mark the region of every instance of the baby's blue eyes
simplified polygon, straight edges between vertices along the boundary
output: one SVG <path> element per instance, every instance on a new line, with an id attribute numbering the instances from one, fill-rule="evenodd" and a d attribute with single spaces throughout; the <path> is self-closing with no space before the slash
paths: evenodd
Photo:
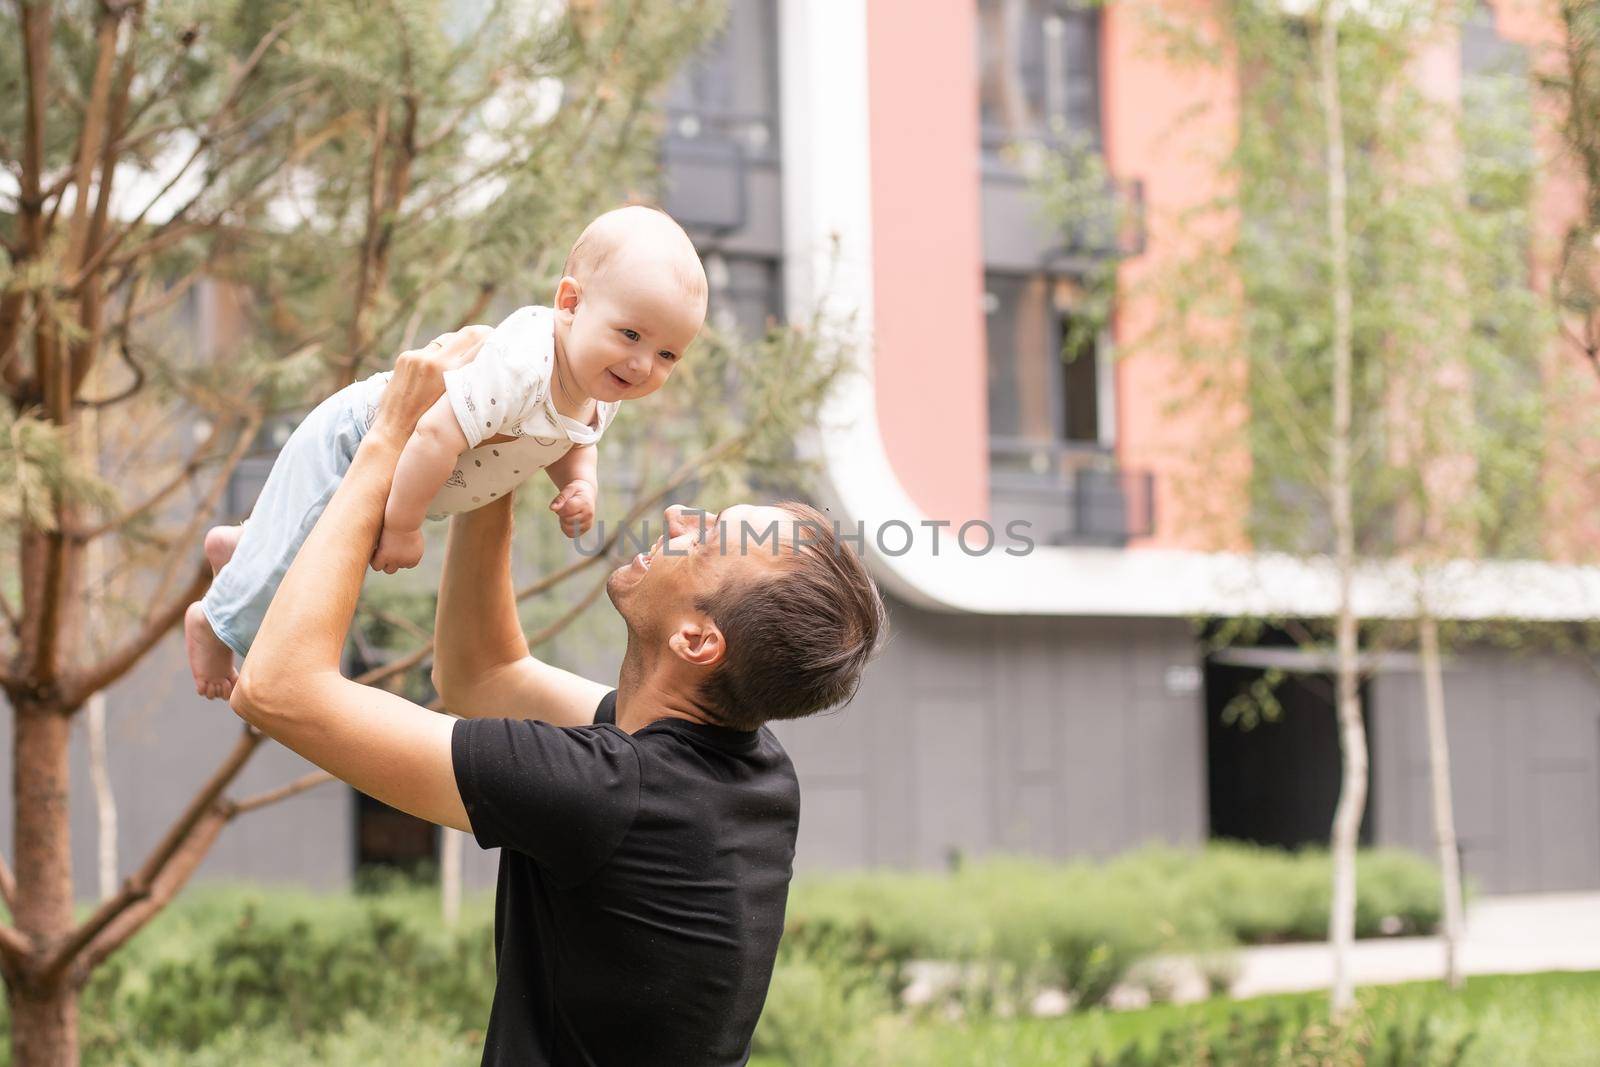
<path id="1" fill-rule="evenodd" d="M 617 328 L 617 331 L 627 338 L 631 342 L 637 343 L 641 338 L 641 334 L 638 331 L 631 328 Z M 678 355 L 668 350 L 660 350 L 657 354 L 665 359 L 669 362 L 677 362 Z"/>

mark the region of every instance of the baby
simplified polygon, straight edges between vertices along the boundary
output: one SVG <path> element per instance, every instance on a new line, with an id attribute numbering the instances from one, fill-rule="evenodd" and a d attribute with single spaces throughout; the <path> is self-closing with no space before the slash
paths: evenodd
<path id="1" fill-rule="evenodd" d="M 569 253 L 552 308 L 524 307 L 514 312 L 487 337 L 469 364 L 445 373 L 445 393 L 421 419 L 398 461 L 372 566 L 387 573 L 417 565 L 423 553 L 422 520 L 468 511 L 502 497 L 543 467 L 559 492 L 550 504 L 570 537 L 588 531 L 594 519 L 597 490 L 596 444 L 623 401 L 646 397 L 661 387 L 703 325 L 708 289 L 704 270 L 688 236 L 668 215 L 652 208 L 632 205 L 606 213 L 586 227 Z M 247 523 L 210 529 L 203 546 L 216 575 L 205 597 L 189 607 L 185 617 L 186 645 L 198 695 L 226 699 L 236 679 L 233 654 L 246 655 L 280 581 L 341 480 L 375 415 L 389 372 L 346 386 L 315 408 L 284 443 Z"/>

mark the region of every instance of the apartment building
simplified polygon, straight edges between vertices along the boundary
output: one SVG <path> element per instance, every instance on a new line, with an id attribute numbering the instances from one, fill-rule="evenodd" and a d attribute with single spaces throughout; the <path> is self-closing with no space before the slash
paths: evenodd
<path id="1" fill-rule="evenodd" d="M 1174 458 L 1198 427 L 1165 416 L 1175 365 L 1156 352 L 1118 360 L 1117 341 L 1155 310 L 1130 300 L 1103 332 L 1074 330 L 1084 275 L 1110 261 L 1128 290 L 1172 248 L 1171 215 L 1212 183 L 1191 148 L 1230 135 L 1237 77 L 1168 67 L 1126 8 L 1041 0 L 732 0 L 727 31 L 681 75 L 667 99 L 664 205 L 692 231 L 707 267 L 717 320 L 746 331 L 818 308 L 854 331 L 857 367 L 836 396 L 814 445 L 827 475 L 817 495 L 848 522 L 860 522 L 870 562 L 890 601 L 893 639 L 845 711 L 779 729 L 802 777 L 801 870 L 886 865 L 938 868 L 960 857 L 1007 851 L 1056 857 L 1108 854 L 1154 840 L 1187 846 L 1224 836 L 1292 846 L 1325 839 L 1339 782 L 1327 661 L 1282 644 L 1208 656 L 1194 622 L 1255 612 L 1324 617 L 1333 607 L 1331 583 L 1311 568 L 1274 564 L 1265 583 L 1249 553 L 1218 554 L 1195 542 Z M 1600 888 L 1600 684 L 1590 666 L 1571 657 L 1464 649 L 1445 673 L 1459 826 L 1466 871 L 1486 892 Z M 112 762 L 125 855 L 143 854 L 239 727 L 228 710 L 193 698 L 176 638 L 111 692 Z M 405 863 L 433 853 L 438 832 L 331 785 L 242 819 L 222 837 L 200 876 L 344 886 L 364 863 Z M 1419 674 L 1403 654 L 1380 661 L 1363 687 L 1374 771 L 1364 841 L 1426 849 L 1431 838 Z M 1018 136 L 1098 147 L 1115 179 L 1106 190 L 1129 223 L 1105 232 L 1060 233 L 1040 224 L 1029 184 L 1003 147 Z M 1546 30 L 1518 4 L 1483 5 L 1447 59 L 1458 77 L 1485 63 L 1510 63 Z M 1553 571 L 1556 592 L 1510 604 L 1487 593 L 1474 611 L 1580 618 L 1600 601 L 1591 575 Z M 1222 723 L 1222 705 L 1270 665 L 1287 670 L 1282 719 L 1248 732 Z M 97 841 L 83 738 L 75 749 L 75 865 L 89 893 Z M 273 787 L 306 769 L 292 753 L 267 745 L 247 770 L 240 792 Z M 1031 552 L 971 552 L 979 523 L 1002 532 L 1025 521 Z M 1404 613 L 1395 592 L 1372 580 L 1357 590 L 1366 611 Z M 468 845 L 468 884 L 492 885 L 493 857 Z M 1189 106 L 1201 94 L 1213 104 L 1198 117 Z"/>

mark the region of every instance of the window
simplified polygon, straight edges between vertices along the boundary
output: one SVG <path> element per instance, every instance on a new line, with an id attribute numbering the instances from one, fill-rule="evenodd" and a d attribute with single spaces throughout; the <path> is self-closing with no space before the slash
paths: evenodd
<path id="1" fill-rule="evenodd" d="M 1027 138 L 1056 143 L 1070 142 L 1098 148 L 1100 141 L 1099 45 L 1101 13 L 1093 7 L 1074 0 L 979 0 L 979 60 L 982 145 L 988 162 L 1010 141 Z"/>
<path id="2" fill-rule="evenodd" d="M 710 288 L 708 318 L 717 328 L 750 340 L 762 338 L 772 323 L 782 322 L 783 314 L 780 265 L 776 260 L 753 256 L 728 255 L 712 252 L 702 256 Z"/>
<path id="3" fill-rule="evenodd" d="M 775 0 L 732 0 L 724 30 L 687 64 L 665 93 L 666 128 L 662 142 L 664 207 L 694 234 L 722 237 L 774 231 L 779 139 Z"/>
<path id="4" fill-rule="evenodd" d="M 989 389 L 991 518 L 998 523 L 1025 520 L 1040 543 L 1120 546 L 1154 531 L 1153 475 L 1146 471 L 1131 471 L 1119 466 L 1112 447 L 1115 435 L 1112 366 L 1103 335 L 1086 327 L 1079 316 L 1081 289 L 1072 277 L 1050 273 L 989 273 L 986 278 L 986 313 Z"/>
<path id="5" fill-rule="evenodd" d="M 732 0 L 724 30 L 688 63 L 669 89 L 665 103 L 670 120 L 669 134 L 676 138 L 722 137 L 737 143 L 749 158 L 774 160 L 778 146 L 776 126 L 777 106 L 776 12 L 774 0 Z"/>
<path id="6" fill-rule="evenodd" d="M 996 471 L 1048 478 L 1061 476 L 1064 451 L 1108 451 L 1112 441 L 1110 368 L 1101 338 L 1084 329 L 1073 319 L 1078 289 L 1071 279 L 1047 274 L 1015 275 L 989 274 L 986 284 L 990 438 Z"/>

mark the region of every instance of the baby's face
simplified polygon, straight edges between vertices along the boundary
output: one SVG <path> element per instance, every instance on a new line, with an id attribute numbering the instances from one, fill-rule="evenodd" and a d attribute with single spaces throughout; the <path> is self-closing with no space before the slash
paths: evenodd
<path id="1" fill-rule="evenodd" d="M 639 399 L 659 390 L 701 328 L 704 316 L 703 301 L 685 295 L 665 271 L 631 271 L 619 266 L 583 290 L 574 308 L 566 340 L 567 360 L 580 386 L 587 395 L 606 402 Z"/>

